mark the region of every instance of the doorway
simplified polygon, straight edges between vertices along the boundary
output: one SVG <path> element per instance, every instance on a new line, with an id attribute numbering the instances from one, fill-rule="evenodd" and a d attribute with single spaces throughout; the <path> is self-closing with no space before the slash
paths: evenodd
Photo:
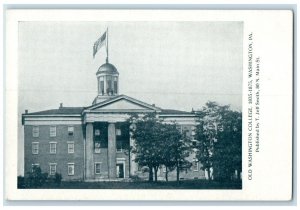
<path id="1" fill-rule="evenodd" d="M 117 178 L 124 178 L 124 164 L 122 163 L 117 163 L 116 167 L 117 165 Z"/>

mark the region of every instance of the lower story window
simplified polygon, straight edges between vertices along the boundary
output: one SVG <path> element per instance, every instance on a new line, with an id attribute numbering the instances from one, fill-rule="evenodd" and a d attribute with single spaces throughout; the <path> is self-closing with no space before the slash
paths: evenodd
<path id="1" fill-rule="evenodd" d="M 193 171 L 198 171 L 199 169 L 199 163 L 196 159 L 195 161 L 194 159 L 192 167 L 193 169 Z"/>
<path id="2" fill-rule="evenodd" d="M 122 152 L 123 150 L 123 142 L 121 141 L 117 141 L 116 144 L 116 151 L 118 152 Z"/>
<path id="3" fill-rule="evenodd" d="M 35 163 L 36 164 L 32 164 L 32 167 L 31 172 L 34 172 L 36 170 L 38 170 L 36 169 L 40 167 L 39 164 Z"/>
<path id="4" fill-rule="evenodd" d="M 56 165 L 58 164 L 54 163 L 50 163 L 49 165 L 50 167 L 49 171 L 49 175 L 55 175 L 56 173 Z"/>
<path id="5" fill-rule="evenodd" d="M 68 175 L 74 175 L 75 164 L 73 163 L 68 163 Z"/>
<path id="6" fill-rule="evenodd" d="M 95 163 L 95 174 L 100 174 L 101 172 L 101 163 L 97 162 L 99 163 Z"/>

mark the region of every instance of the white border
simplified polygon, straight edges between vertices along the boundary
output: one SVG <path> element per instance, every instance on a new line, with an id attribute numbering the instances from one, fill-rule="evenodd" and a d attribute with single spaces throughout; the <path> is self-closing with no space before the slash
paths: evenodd
<path id="1" fill-rule="evenodd" d="M 120 10 L 44 10 L 8 10 L 6 14 L 6 38 L 6 56 L 6 111 L 5 159 L 6 163 L 14 163 L 16 164 L 5 164 L 5 198 L 21 200 L 179 200 L 290 200 L 292 188 L 292 59 L 292 26 L 293 15 L 291 11 L 239 11 L 226 11 L 168 10 L 164 11 L 160 10 Z M 17 123 L 17 105 L 18 97 L 17 64 L 18 41 L 17 37 L 18 31 L 18 21 L 244 21 L 244 33 L 254 32 L 256 36 L 256 54 L 264 57 L 264 81 L 266 94 L 261 96 L 265 99 L 261 107 L 264 113 L 263 119 L 264 125 L 261 137 L 264 141 L 264 151 L 257 161 L 256 170 L 260 172 L 256 181 L 248 182 L 243 175 L 243 190 L 154 190 L 139 190 L 138 192 L 130 190 L 72 190 L 71 194 L 69 190 L 18 190 L 16 181 L 17 173 L 16 163 L 17 137 L 16 129 Z M 245 152 L 247 148 L 243 138 L 243 170 L 245 173 Z M 246 98 L 243 96 L 243 113 L 246 114 Z M 247 41 L 245 40 L 243 49 L 247 49 Z M 276 45 L 277 52 L 274 52 L 272 44 Z M 281 31 L 278 31 L 278 24 L 282 24 Z M 244 61 L 244 69 L 247 69 L 247 63 Z M 280 156 L 273 156 L 279 150 Z M 243 120 L 244 130 L 246 129 L 246 124 Z M 274 191 L 275 183 L 278 190 Z M 269 31 L 266 31 L 266 21 Z M 276 121 L 271 119 L 276 115 Z M 246 87 L 244 81 L 244 92 Z M 280 60 L 280 66 L 277 65 Z"/>

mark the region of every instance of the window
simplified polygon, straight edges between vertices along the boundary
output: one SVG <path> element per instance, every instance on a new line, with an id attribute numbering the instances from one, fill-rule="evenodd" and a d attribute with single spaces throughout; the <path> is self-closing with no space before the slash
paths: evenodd
<path id="1" fill-rule="evenodd" d="M 74 163 L 68 163 L 68 174 L 69 176 L 74 175 L 74 170 L 75 166 Z"/>
<path id="2" fill-rule="evenodd" d="M 56 154 L 56 142 L 51 142 L 49 143 L 50 145 L 50 154 Z"/>
<path id="3" fill-rule="evenodd" d="M 114 81 L 114 93 L 117 94 L 118 90 L 118 82 L 116 81 Z"/>
<path id="4" fill-rule="evenodd" d="M 100 141 L 98 141 L 94 143 L 94 152 L 96 153 L 100 153 L 101 151 L 101 145 Z"/>
<path id="5" fill-rule="evenodd" d="M 39 127 L 37 126 L 33 126 L 32 133 L 33 137 L 39 137 Z"/>
<path id="6" fill-rule="evenodd" d="M 101 172 L 101 164 L 102 163 L 98 162 L 96 163 L 95 164 L 95 174 L 100 174 Z"/>
<path id="7" fill-rule="evenodd" d="M 50 168 L 49 169 L 49 175 L 55 175 L 56 173 L 56 163 L 49 163 Z"/>
<path id="8" fill-rule="evenodd" d="M 74 153 L 74 142 L 67 142 L 68 146 L 68 153 Z"/>
<path id="9" fill-rule="evenodd" d="M 56 135 L 56 126 L 50 126 L 50 137 L 55 137 Z"/>
<path id="10" fill-rule="evenodd" d="M 100 131 L 101 130 L 97 129 L 95 131 L 95 136 L 100 136 Z"/>
<path id="11" fill-rule="evenodd" d="M 37 142 L 32 142 L 32 154 L 38 154 L 39 152 L 39 143 Z"/>
<path id="12" fill-rule="evenodd" d="M 199 169 L 199 162 L 195 159 L 194 158 L 192 165 L 193 172 L 194 171 L 198 171 Z"/>
<path id="13" fill-rule="evenodd" d="M 121 136 L 121 129 L 116 129 L 116 134 L 117 136 Z"/>
<path id="14" fill-rule="evenodd" d="M 116 151 L 118 152 L 122 152 L 123 150 L 123 142 L 121 141 L 116 141 Z"/>
<path id="15" fill-rule="evenodd" d="M 104 78 L 102 77 L 100 77 L 100 92 L 103 96 L 104 94 Z"/>
<path id="16" fill-rule="evenodd" d="M 69 136 L 73 136 L 74 132 L 74 127 L 73 126 L 69 126 L 68 129 L 68 134 Z"/>
<path id="17" fill-rule="evenodd" d="M 35 169 L 36 171 L 39 166 L 39 164 L 35 163 L 36 164 L 32 164 L 32 168 L 31 172 L 34 172 Z"/>

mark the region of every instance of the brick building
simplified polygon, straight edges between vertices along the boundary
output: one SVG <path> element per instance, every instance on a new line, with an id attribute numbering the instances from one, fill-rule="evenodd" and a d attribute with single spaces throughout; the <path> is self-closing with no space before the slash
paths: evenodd
<path id="1" fill-rule="evenodd" d="M 166 122 L 176 121 L 181 130 L 187 131 L 190 136 L 192 134 L 196 121 L 196 117 L 192 112 L 164 109 L 148 104 L 125 95 L 119 95 L 119 73 L 114 65 L 107 62 L 100 66 L 96 74 L 98 83 L 98 94 L 90 107 L 64 107 L 61 103 L 60 108 L 30 113 L 27 110 L 22 116 L 22 124 L 24 127 L 24 138 L 25 146 L 24 150 L 25 161 L 24 174 L 31 171 L 34 165 L 38 165 L 42 171 L 52 175 L 59 172 L 62 176 L 63 180 L 82 180 L 86 181 L 119 180 L 128 179 L 130 175 L 135 175 L 147 179 L 148 173 L 136 164 L 134 160 L 134 154 L 124 150 L 125 146 L 133 145 L 134 141 L 124 127 L 124 123 L 132 113 L 137 113 L 141 114 L 145 113 L 154 112 Z M 201 179 L 205 178 L 205 172 L 201 170 L 193 152 L 189 157 L 192 167 L 181 172 L 180 177 L 184 179 Z M 158 173 L 160 179 L 164 178 L 164 168 L 161 168 Z M 176 178 L 175 172 L 169 172 L 169 179 L 171 180 Z"/>

